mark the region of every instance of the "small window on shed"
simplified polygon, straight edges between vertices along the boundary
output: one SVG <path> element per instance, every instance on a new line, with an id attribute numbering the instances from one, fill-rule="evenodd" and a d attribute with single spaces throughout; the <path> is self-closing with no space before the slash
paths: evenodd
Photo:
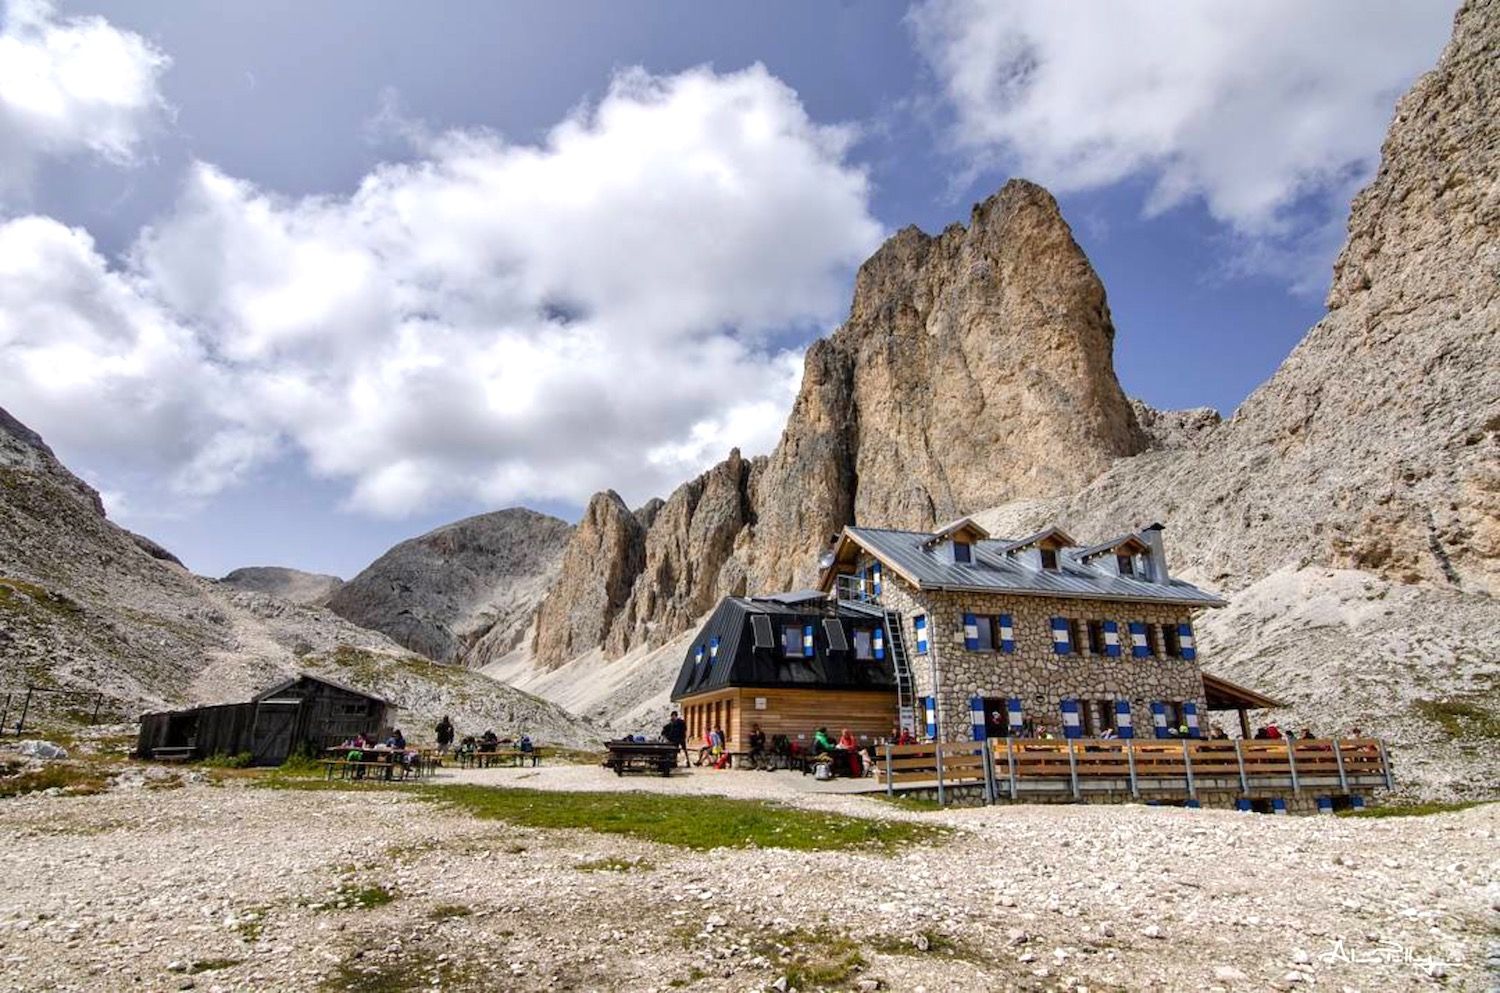
<path id="1" fill-rule="evenodd" d="M 1055 571 L 1059 568 L 1058 552 L 1055 548 L 1042 547 L 1040 551 L 1041 562 L 1043 569 Z"/>
<path id="2" fill-rule="evenodd" d="M 855 657 L 860 660 L 873 660 L 874 656 L 873 647 L 873 632 L 869 629 L 857 629 L 853 632 Z"/>
<path id="3" fill-rule="evenodd" d="M 1116 556 L 1118 569 L 1118 573 L 1123 576 L 1131 576 L 1135 573 L 1133 556 L 1128 554 L 1120 554 Z"/>
<path id="4" fill-rule="evenodd" d="M 803 657 L 803 628 L 801 624 L 784 624 L 782 635 L 782 645 L 784 654 L 788 657 Z"/>
<path id="5" fill-rule="evenodd" d="M 953 554 L 955 563 L 967 564 L 972 562 L 972 550 L 970 544 L 963 541 L 955 540 L 952 542 L 953 550 Z"/>

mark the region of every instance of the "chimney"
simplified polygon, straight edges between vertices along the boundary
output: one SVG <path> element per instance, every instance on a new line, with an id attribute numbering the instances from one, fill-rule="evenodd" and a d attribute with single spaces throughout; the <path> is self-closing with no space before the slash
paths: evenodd
<path id="1" fill-rule="evenodd" d="M 1141 533 L 1142 538 L 1151 548 L 1150 576 L 1151 580 L 1157 583 L 1166 584 L 1170 582 L 1170 578 L 1162 534 L 1165 528 L 1163 524 L 1156 522 L 1145 527 Z"/>

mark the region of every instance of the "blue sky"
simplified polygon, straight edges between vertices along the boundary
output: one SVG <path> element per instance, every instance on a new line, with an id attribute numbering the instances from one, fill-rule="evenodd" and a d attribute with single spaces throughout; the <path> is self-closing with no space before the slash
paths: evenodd
<path id="1" fill-rule="evenodd" d="M 1117 329 L 1116 366 L 1125 391 L 1159 407 L 1214 406 L 1227 414 L 1267 377 L 1317 318 L 1351 193 L 1372 173 L 1395 99 L 1438 55 L 1452 16 L 1444 3 L 1262 4 L 1244 12 L 1161 4 L 1096 6 L 932 0 L 919 4 L 67 3 L 56 9 L 33 1 L 7 6 L 0 58 L 0 315 L 0 401 L 105 493 L 115 519 L 157 538 L 206 575 L 249 564 L 284 564 L 349 576 L 395 541 L 461 515 L 522 503 L 572 518 L 592 490 L 612 485 L 634 502 L 666 491 L 739 445 L 754 453 L 773 446 L 795 386 L 800 349 L 844 316 L 854 267 L 890 232 L 911 222 L 935 233 L 1016 174 L 1050 186 L 1107 288 Z M 727 411 L 702 379 L 744 382 L 745 400 Z"/>

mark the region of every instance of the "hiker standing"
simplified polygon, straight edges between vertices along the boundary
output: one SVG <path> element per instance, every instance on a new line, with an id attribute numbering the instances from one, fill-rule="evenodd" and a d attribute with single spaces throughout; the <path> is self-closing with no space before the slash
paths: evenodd
<path id="1" fill-rule="evenodd" d="M 445 714 L 435 728 L 435 735 L 440 755 L 445 754 L 453 742 L 455 735 L 454 727 L 449 717 Z"/>
<path id="2" fill-rule="evenodd" d="M 663 726 L 661 735 L 666 742 L 675 746 L 673 761 L 675 765 L 677 751 L 681 751 L 684 757 L 684 765 L 689 764 L 691 757 L 686 745 L 687 727 L 686 721 L 679 715 L 677 711 L 673 711 L 667 723 Z"/>

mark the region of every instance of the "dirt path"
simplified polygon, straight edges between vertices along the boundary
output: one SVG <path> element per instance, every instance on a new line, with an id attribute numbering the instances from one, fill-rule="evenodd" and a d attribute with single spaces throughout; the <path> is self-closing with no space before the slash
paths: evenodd
<path id="1" fill-rule="evenodd" d="M 830 988 L 912 990 L 1362 990 L 1488 989 L 1485 956 L 1493 935 L 1500 812 L 1491 807 L 1429 817 L 1380 820 L 1285 818 L 1141 807 L 1020 807 L 912 815 L 958 827 L 951 840 L 898 853 L 729 850 L 701 853 L 589 832 L 534 830 L 479 819 L 396 791 L 314 792 L 194 785 L 72 798 L 34 795 L 0 803 L 0 991 L 237 990 L 763 990 L 790 973 L 804 991 L 821 985 L 805 975 L 821 968 Z M 674 792 L 751 791 L 754 774 L 673 779 Z M 531 778 L 515 771 L 474 775 L 560 790 L 584 774 L 561 767 Z M 873 799 L 803 795 L 790 800 L 821 808 L 896 813 Z M 582 784 L 607 788 L 613 776 Z"/>

